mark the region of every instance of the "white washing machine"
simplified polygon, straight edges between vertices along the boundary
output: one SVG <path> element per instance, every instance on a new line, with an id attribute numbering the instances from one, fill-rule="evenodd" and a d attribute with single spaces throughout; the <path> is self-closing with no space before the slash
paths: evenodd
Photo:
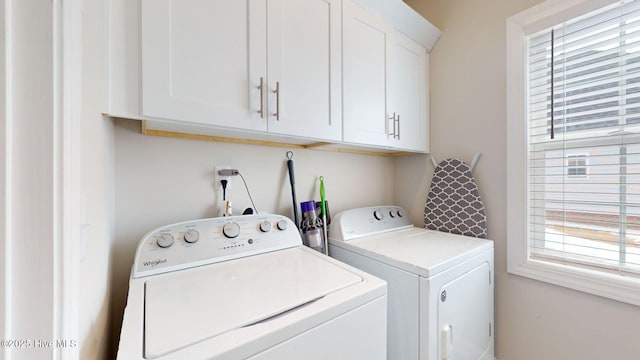
<path id="1" fill-rule="evenodd" d="M 267 214 L 196 220 L 161 227 L 146 234 L 139 243 L 134 260 L 118 350 L 118 359 L 226 359 L 386 359 L 386 321 L 387 289 L 384 281 L 303 246 L 297 229 L 292 221 L 283 216 Z"/>
<path id="2" fill-rule="evenodd" d="M 404 210 L 395 206 L 380 206 L 349 210 L 336 215 L 332 220 L 329 236 L 329 248 L 330 256 L 386 280 L 388 284 L 388 360 L 445 360 L 465 360 L 494 359 L 493 320 L 494 288 L 493 279 L 493 241 L 439 232 L 415 227 Z"/>

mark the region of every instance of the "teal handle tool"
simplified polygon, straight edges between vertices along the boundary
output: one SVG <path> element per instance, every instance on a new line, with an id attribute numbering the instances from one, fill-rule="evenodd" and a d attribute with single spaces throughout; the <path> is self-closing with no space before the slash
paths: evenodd
<path id="1" fill-rule="evenodd" d="M 321 214 L 322 216 L 326 216 L 326 207 L 325 203 L 326 197 L 325 192 L 324 177 L 322 176 L 320 176 L 320 187 L 321 207 Z"/>
<path id="2" fill-rule="evenodd" d="M 324 180 L 324 176 L 319 176 L 320 183 L 320 187 L 321 209 L 321 215 L 323 223 L 323 227 L 324 243 L 325 254 L 327 255 L 329 254 L 328 249 L 327 228 L 326 207 L 325 202 L 326 198 Z"/>

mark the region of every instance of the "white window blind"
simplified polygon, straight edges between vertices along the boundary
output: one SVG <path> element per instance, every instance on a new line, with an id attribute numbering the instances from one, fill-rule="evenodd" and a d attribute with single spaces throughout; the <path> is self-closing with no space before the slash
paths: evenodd
<path id="1" fill-rule="evenodd" d="M 632 276 L 640 276 L 640 1 L 624 1 L 528 36 L 528 105 L 528 253 L 530 258 L 582 267 L 594 268 Z"/>

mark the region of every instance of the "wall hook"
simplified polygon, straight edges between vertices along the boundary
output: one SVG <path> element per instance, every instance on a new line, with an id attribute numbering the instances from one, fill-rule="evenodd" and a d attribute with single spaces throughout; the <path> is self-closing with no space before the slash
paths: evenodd
<path id="1" fill-rule="evenodd" d="M 472 172 L 473 172 L 481 155 L 481 153 L 477 152 L 474 156 L 472 161 L 470 165 L 470 168 Z"/>
<path id="2" fill-rule="evenodd" d="M 434 155 L 430 154 L 429 157 L 434 168 L 434 169 L 437 168 L 438 164 L 436 160 Z"/>
<path id="3" fill-rule="evenodd" d="M 473 172 L 481 156 L 481 152 L 477 152 L 474 156 L 471 162 L 470 167 L 471 171 Z M 438 163 L 434 155 L 430 154 L 429 153 L 429 158 L 435 170 L 436 167 L 437 169 Z"/>

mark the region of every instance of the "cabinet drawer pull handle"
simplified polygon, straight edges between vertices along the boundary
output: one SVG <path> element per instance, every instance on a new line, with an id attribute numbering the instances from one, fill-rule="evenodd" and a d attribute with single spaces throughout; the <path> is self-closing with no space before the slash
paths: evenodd
<path id="1" fill-rule="evenodd" d="M 393 125 L 393 132 L 389 131 L 389 135 L 391 135 L 395 140 L 396 136 L 396 113 L 394 112 L 392 116 L 389 116 L 389 120 L 391 120 Z"/>
<path id="2" fill-rule="evenodd" d="M 259 108 L 257 112 L 259 113 L 261 118 L 264 118 L 264 109 L 263 105 L 264 101 L 263 96 L 263 90 L 264 78 L 262 77 L 260 77 L 260 81 L 258 86 L 257 87 L 260 93 L 260 104 Z"/>
<path id="3" fill-rule="evenodd" d="M 398 114 L 395 121 L 397 122 L 397 129 L 395 130 L 396 134 L 396 137 L 399 141 L 400 139 L 400 115 Z"/>
<path id="4" fill-rule="evenodd" d="M 273 91 L 274 95 L 275 93 L 276 101 L 276 110 L 274 114 L 273 112 L 273 116 L 275 116 L 278 121 L 280 120 L 279 115 L 280 115 L 279 102 L 279 95 L 280 97 L 279 88 L 279 80 L 278 82 L 277 80 L 275 89 Z"/>

